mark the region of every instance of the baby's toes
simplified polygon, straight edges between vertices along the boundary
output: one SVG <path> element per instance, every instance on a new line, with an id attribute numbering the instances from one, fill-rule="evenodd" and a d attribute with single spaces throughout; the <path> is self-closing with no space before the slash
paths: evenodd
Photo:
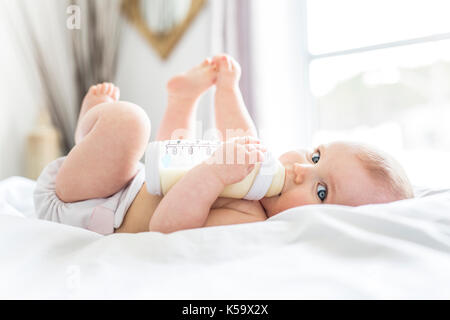
<path id="1" fill-rule="evenodd" d="M 216 70 L 217 71 L 221 72 L 226 71 L 231 71 L 231 65 L 227 56 L 222 54 L 223 55 L 218 55 L 214 56 L 213 60 L 213 64 Z"/>
<path id="2" fill-rule="evenodd" d="M 104 88 L 104 93 L 107 95 L 112 95 L 114 87 L 115 86 L 111 83 L 106 82 L 105 84 L 104 82 L 105 90 Z"/>
<path id="3" fill-rule="evenodd" d="M 214 72 L 218 72 L 219 71 L 219 67 L 217 63 L 213 61 L 212 64 L 212 69 Z"/>
<path id="4" fill-rule="evenodd" d="M 109 96 L 115 100 L 117 101 L 119 98 L 120 92 L 119 88 L 112 83 L 106 83 L 106 85 L 105 94 Z"/>
<path id="5" fill-rule="evenodd" d="M 232 71 L 232 65 L 231 61 L 229 57 L 224 55 L 220 59 L 220 69 L 224 71 Z"/>
<path id="6" fill-rule="evenodd" d="M 111 95 L 113 99 L 117 101 L 118 99 L 119 101 L 120 92 L 119 88 L 115 86 L 113 86 L 113 90 Z"/>
<path id="7" fill-rule="evenodd" d="M 212 58 L 212 63 L 215 65 L 219 65 L 220 63 L 220 61 L 221 55 L 217 55 Z"/>
<path id="8" fill-rule="evenodd" d="M 239 64 L 235 59 L 230 57 L 229 60 L 231 64 L 231 70 L 234 71 L 234 72 L 239 74 L 241 72 L 241 68 Z"/>
<path id="9" fill-rule="evenodd" d="M 89 89 L 87 94 L 90 95 L 96 95 L 97 93 L 97 87 L 96 85 L 92 85 Z"/>
<path id="10" fill-rule="evenodd" d="M 208 57 L 209 58 L 207 58 L 203 61 L 201 65 L 204 67 L 211 66 L 212 64 L 212 59 Z"/>
<path id="11" fill-rule="evenodd" d="M 104 83 L 100 84 L 97 84 L 96 87 L 96 95 L 104 95 L 105 93 L 105 91 L 106 87 Z"/>
<path id="12" fill-rule="evenodd" d="M 104 92 L 105 88 L 104 84 L 97 84 L 96 87 L 96 95 L 104 95 Z"/>

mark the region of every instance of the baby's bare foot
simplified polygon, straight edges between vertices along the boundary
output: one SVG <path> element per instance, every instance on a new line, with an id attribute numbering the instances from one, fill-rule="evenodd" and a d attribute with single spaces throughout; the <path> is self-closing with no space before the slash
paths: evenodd
<path id="1" fill-rule="evenodd" d="M 220 54 L 222 55 L 217 55 L 213 57 L 213 63 L 217 70 L 217 74 L 216 87 L 219 88 L 234 88 L 238 86 L 241 75 L 241 68 L 238 62 L 230 56 L 225 54 Z"/>
<path id="2" fill-rule="evenodd" d="M 212 63 L 211 59 L 207 58 L 201 64 L 186 72 L 178 75 L 174 77 L 168 82 L 167 87 L 170 95 L 182 98 L 190 98 L 195 99 L 197 98 L 215 83 L 216 77 L 216 71 Z"/>
<path id="3" fill-rule="evenodd" d="M 113 102 L 118 101 L 120 93 L 119 88 L 114 85 L 115 84 L 109 83 L 101 83 L 103 84 L 98 84 L 94 86 L 91 86 L 83 101 L 80 113 L 80 118 L 89 110 L 95 106 L 102 103 L 109 102 Z"/>

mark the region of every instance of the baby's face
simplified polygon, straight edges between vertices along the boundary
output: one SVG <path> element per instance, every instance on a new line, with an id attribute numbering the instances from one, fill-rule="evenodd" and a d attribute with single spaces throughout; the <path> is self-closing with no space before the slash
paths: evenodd
<path id="1" fill-rule="evenodd" d="M 279 159 L 286 169 L 286 181 L 280 196 L 264 198 L 260 200 L 269 217 L 292 207 L 310 204 L 337 204 L 355 206 L 364 204 L 390 201 L 381 194 L 386 194 L 369 174 L 360 161 L 353 153 L 350 146 L 342 142 L 337 142 L 326 145 L 322 145 L 312 151 L 304 150 L 290 151 L 281 155 Z"/>

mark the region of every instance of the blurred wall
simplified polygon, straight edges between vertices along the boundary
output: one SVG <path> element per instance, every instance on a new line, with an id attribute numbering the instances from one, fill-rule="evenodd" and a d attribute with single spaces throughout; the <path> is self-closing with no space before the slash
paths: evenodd
<path id="1" fill-rule="evenodd" d="M 152 139 L 154 139 L 167 102 L 166 84 L 169 79 L 178 73 L 183 72 L 202 62 L 204 58 L 211 55 L 211 27 L 212 23 L 211 14 L 211 2 L 207 2 L 205 6 L 180 40 L 167 60 L 161 60 L 156 51 L 152 50 L 148 42 L 129 23 L 125 24 L 116 83 L 121 88 L 121 99 L 136 103 L 146 110 L 152 122 Z M 197 119 L 204 121 L 204 128 L 211 125 L 211 113 L 207 111 L 212 105 L 210 91 L 200 100 Z"/>
<path id="2" fill-rule="evenodd" d="M 166 83 L 172 76 L 189 68 L 199 63 L 207 56 L 211 55 L 211 5 L 209 1 L 190 26 L 167 60 L 162 60 L 133 26 L 125 22 L 124 26 L 116 84 L 121 88 L 121 99 L 130 101 L 139 105 L 146 110 L 152 122 L 152 139 L 154 138 L 165 108 L 167 99 Z M 25 175 L 26 137 L 37 121 L 38 111 L 43 104 L 27 86 L 26 78 L 29 77 L 22 55 L 18 54 L 13 35 L 7 32 L 7 28 L 3 27 L 6 21 L 0 18 L 0 40 L 3 46 L 0 55 L 0 179 L 15 175 Z M 204 122 L 204 127 L 210 126 L 212 117 L 209 111 L 211 104 L 211 93 L 207 93 L 201 101 L 199 106 L 198 119 Z"/>
<path id="3" fill-rule="evenodd" d="M 0 179 L 13 175 L 23 175 L 25 166 L 25 143 L 27 134 L 33 125 L 38 113 L 38 109 L 41 104 L 35 97 L 26 80 L 30 75 L 23 62 L 23 56 L 17 53 L 17 48 L 14 44 L 14 40 L 5 25 L 6 21 L 0 18 L 0 40 L 2 43 L 0 53 L 0 163 Z"/>

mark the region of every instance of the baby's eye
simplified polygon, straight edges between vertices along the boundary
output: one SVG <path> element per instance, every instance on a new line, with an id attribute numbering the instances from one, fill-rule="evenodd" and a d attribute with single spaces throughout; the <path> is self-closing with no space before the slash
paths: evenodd
<path id="1" fill-rule="evenodd" d="M 324 186 L 319 184 L 317 188 L 317 194 L 319 198 L 322 202 L 325 201 L 325 200 L 327 196 L 327 188 Z"/>
<path id="2" fill-rule="evenodd" d="M 321 152 L 317 151 L 313 153 L 311 159 L 314 162 L 312 163 L 317 163 L 320 159 L 320 153 Z"/>

